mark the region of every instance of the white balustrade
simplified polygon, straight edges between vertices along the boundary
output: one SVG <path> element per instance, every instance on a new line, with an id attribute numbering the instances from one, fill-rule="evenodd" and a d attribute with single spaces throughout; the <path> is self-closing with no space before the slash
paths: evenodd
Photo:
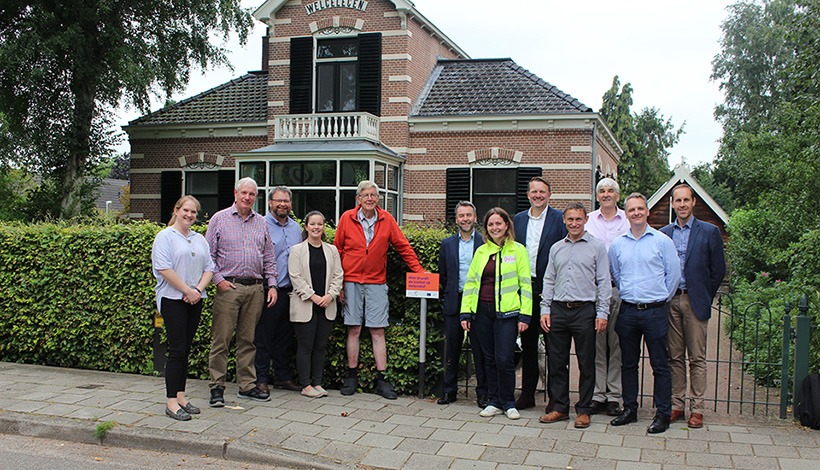
<path id="1" fill-rule="evenodd" d="M 325 140 L 345 140 L 364 139 L 379 142 L 379 127 L 380 121 L 378 117 L 368 113 L 324 113 L 320 114 L 284 115 L 275 117 L 275 141 Z"/>

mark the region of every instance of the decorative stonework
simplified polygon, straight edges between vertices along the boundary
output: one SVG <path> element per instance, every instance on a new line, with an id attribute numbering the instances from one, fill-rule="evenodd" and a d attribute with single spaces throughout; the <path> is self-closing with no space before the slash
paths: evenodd
<path id="1" fill-rule="evenodd" d="M 226 156 L 215 154 L 200 152 L 193 154 L 179 157 L 180 168 L 189 169 L 212 169 L 221 167 Z"/>
<path id="2" fill-rule="evenodd" d="M 361 19 L 346 17 L 335 16 L 309 23 L 310 30 L 313 35 L 331 35 L 348 34 L 361 31 L 365 21 Z"/>
<path id="3" fill-rule="evenodd" d="M 470 151 L 467 154 L 469 164 L 488 165 L 510 165 L 520 163 L 523 153 L 520 151 L 495 147 Z"/>

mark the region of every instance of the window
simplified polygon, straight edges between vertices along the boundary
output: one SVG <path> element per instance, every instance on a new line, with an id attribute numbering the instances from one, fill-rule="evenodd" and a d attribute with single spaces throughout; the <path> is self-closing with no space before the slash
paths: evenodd
<path id="1" fill-rule="evenodd" d="M 200 202 L 201 210 L 197 216 L 198 223 L 209 218 L 223 207 L 219 207 L 218 182 L 218 171 L 187 171 L 185 177 L 185 194 L 194 196 Z"/>
<path id="2" fill-rule="evenodd" d="M 357 110 L 358 70 L 357 66 L 358 38 L 337 39 L 321 40 L 317 42 L 316 67 L 316 112 L 352 112 Z"/>
<path id="3" fill-rule="evenodd" d="M 526 195 L 528 182 L 534 176 L 539 176 L 543 173 L 540 167 L 520 167 L 516 168 L 449 168 L 446 172 L 446 219 L 452 221 L 455 207 L 460 200 L 471 200 L 476 207 L 479 220 L 492 207 L 503 207 L 511 216 L 529 207 L 529 202 Z"/>

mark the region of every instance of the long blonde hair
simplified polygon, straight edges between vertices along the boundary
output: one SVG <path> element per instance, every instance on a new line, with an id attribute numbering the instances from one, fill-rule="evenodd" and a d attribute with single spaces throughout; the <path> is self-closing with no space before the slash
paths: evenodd
<path id="1" fill-rule="evenodd" d="M 201 212 L 201 206 L 198 200 L 194 197 L 190 195 L 184 195 L 175 203 L 174 210 L 168 223 L 167 226 L 171 226 L 175 224 L 176 218 L 176 210 L 180 209 L 183 204 L 188 201 L 192 201 L 196 204 L 197 213 Z"/>

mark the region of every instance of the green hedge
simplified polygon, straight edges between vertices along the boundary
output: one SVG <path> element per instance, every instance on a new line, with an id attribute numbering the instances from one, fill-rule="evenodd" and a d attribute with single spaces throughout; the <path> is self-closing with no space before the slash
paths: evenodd
<path id="1" fill-rule="evenodd" d="M 0 223 L 0 360 L 118 372 L 149 374 L 153 371 L 152 353 L 153 319 L 156 307 L 150 256 L 153 239 L 161 227 L 150 223 L 83 225 L 45 223 L 30 225 Z M 401 394 L 417 393 L 419 320 L 419 300 L 404 298 L 406 265 L 392 249 L 388 255 L 391 327 L 387 329 L 388 376 Z M 441 313 L 439 301 L 428 302 L 427 393 L 431 391 L 443 370 L 439 349 Z M 439 228 L 406 227 L 404 231 L 426 269 L 436 271 L 440 240 L 448 234 Z M 192 347 L 190 376 L 202 379 L 208 378 L 208 353 L 210 345 L 211 298 L 205 300 L 202 319 Z M 329 386 L 340 385 L 346 371 L 344 327 L 337 321 L 327 348 L 326 376 Z M 372 391 L 375 372 L 369 335 L 363 332 L 360 359 L 362 390 Z M 233 380 L 235 367 L 233 347 L 229 364 L 229 380 Z M 215 288 L 212 284 L 208 292 L 211 297 Z M 333 230 L 327 229 L 332 240 Z"/>

